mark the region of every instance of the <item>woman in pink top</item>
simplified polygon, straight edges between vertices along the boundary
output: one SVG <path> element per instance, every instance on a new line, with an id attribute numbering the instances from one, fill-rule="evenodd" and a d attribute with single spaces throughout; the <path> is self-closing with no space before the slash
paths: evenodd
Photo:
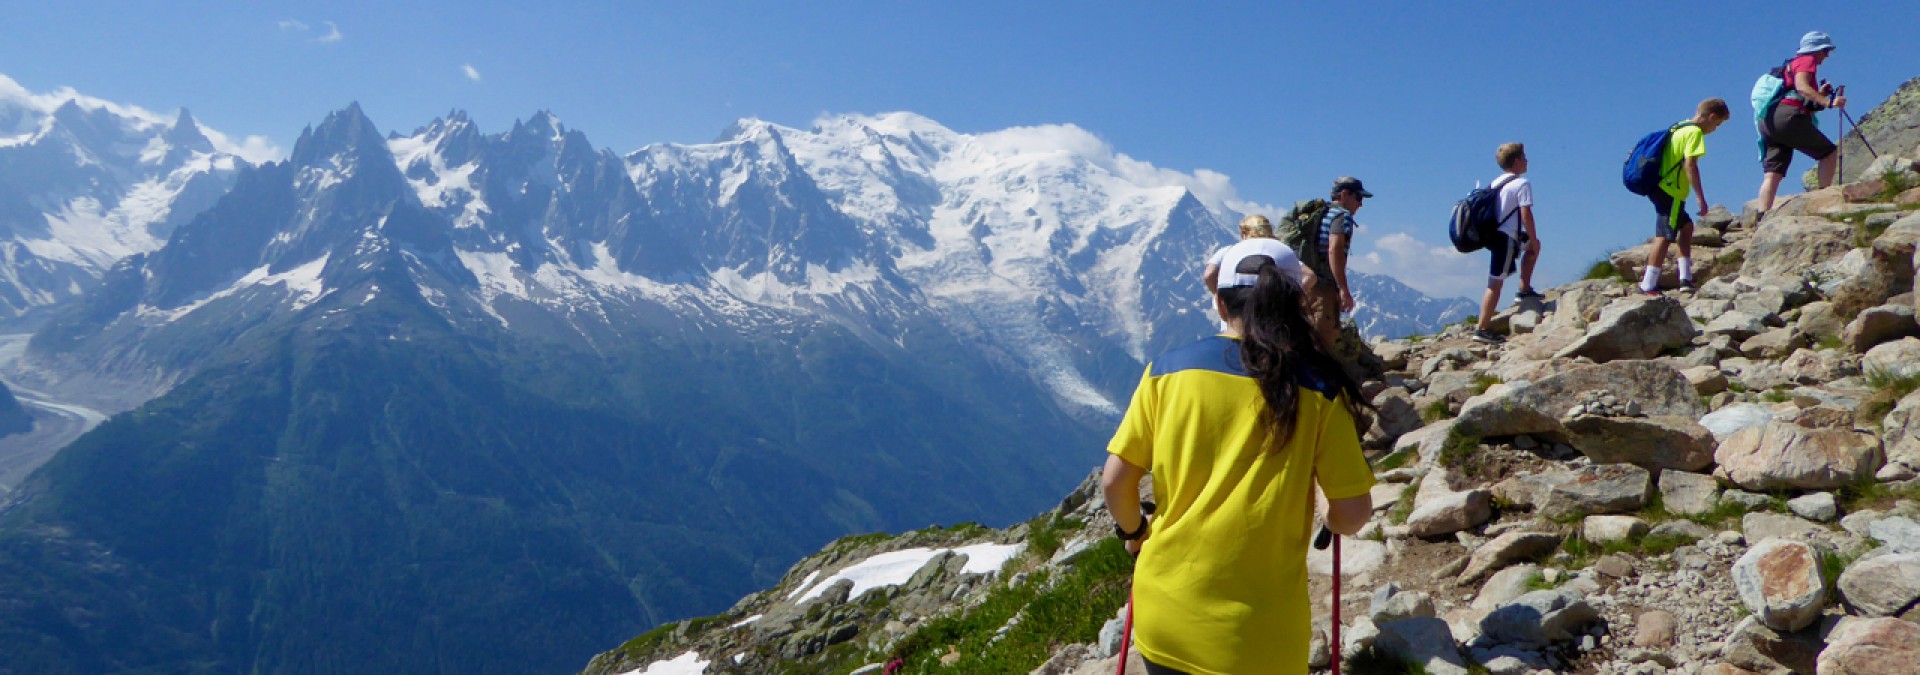
<path id="1" fill-rule="evenodd" d="M 1817 162 L 1818 185 L 1823 188 L 1832 185 L 1838 158 L 1836 145 L 1818 129 L 1813 120 L 1814 112 L 1828 108 L 1844 108 L 1846 97 L 1836 95 L 1818 79 L 1817 69 L 1834 50 L 1834 44 L 1825 32 L 1813 31 L 1803 36 L 1796 56 L 1784 68 L 1784 77 L 1790 90 L 1761 125 L 1764 149 L 1762 165 L 1765 174 L 1758 198 L 1758 209 L 1763 213 L 1771 208 L 1778 187 L 1796 150 L 1804 153 Z"/>

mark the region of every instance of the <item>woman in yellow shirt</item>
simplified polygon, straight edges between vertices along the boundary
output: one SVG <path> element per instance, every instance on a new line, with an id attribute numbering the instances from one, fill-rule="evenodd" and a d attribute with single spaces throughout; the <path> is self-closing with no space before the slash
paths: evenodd
<path id="1" fill-rule="evenodd" d="M 1302 309 L 1301 270 L 1294 252 L 1276 239 L 1251 239 L 1231 246 L 1220 265 L 1216 309 L 1229 326 L 1225 333 L 1170 351 L 1150 363 L 1111 442 L 1101 484 L 1118 533 L 1139 556 L 1134 575 L 1134 638 L 1152 673 L 1233 674 L 1306 672 L 1311 627 L 1305 560 L 1314 519 L 1314 486 L 1328 498 L 1327 527 L 1340 534 L 1356 533 L 1370 515 L 1373 477 L 1360 450 L 1356 420 L 1361 419 L 1359 386 L 1318 343 Z M 1159 511 L 1150 522 L 1141 512 L 1137 485 L 1149 470 Z"/>

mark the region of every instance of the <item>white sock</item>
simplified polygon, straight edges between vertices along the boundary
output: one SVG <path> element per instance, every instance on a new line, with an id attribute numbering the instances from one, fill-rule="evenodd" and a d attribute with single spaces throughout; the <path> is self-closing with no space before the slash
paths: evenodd
<path id="1" fill-rule="evenodd" d="M 1660 272 L 1659 268 L 1649 266 L 1644 273 L 1641 285 L 1642 290 L 1647 291 L 1652 291 L 1657 290 Z"/>
<path id="2" fill-rule="evenodd" d="M 1690 281 L 1692 278 L 1691 266 L 1689 257 L 1678 257 L 1677 262 L 1679 273 L 1679 278 L 1683 281 Z"/>

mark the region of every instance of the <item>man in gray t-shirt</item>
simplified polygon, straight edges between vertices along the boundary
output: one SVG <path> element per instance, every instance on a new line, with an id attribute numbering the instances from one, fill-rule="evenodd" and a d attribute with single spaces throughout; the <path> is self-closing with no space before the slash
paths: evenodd
<path id="1" fill-rule="evenodd" d="M 1340 333 L 1340 313 L 1352 311 L 1355 305 L 1347 279 L 1346 270 L 1352 235 L 1356 226 L 1353 215 L 1372 194 L 1366 190 L 1359 179 L 1345 175 L 1334 181 L 1329 199 L 1330 204 L 1322 220 L 1317 246 L 1321 265 L 1314 267 L 1314 279 L 1305 291 L 1308 319 L 1328 350 L 1334 349 Z"/>

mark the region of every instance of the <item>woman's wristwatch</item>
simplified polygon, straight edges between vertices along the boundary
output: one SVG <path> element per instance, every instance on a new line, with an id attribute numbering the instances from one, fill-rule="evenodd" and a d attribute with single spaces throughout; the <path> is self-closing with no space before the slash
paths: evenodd
<path id="1" fill-rule="evenodd" d="M 1156 506 L 1153 501 L 1143 501 L 1140 505 L 1140 524 L 1136 530 L 1130 532 L 1122 528 L 1116 520 L 1114 526 L 1115 536 L 1124 541 L 1132 541 L 1137 540 L 1144 536 L 1148 528 L 1149 522 L 1147 518 L 1155 512 Z"/>

